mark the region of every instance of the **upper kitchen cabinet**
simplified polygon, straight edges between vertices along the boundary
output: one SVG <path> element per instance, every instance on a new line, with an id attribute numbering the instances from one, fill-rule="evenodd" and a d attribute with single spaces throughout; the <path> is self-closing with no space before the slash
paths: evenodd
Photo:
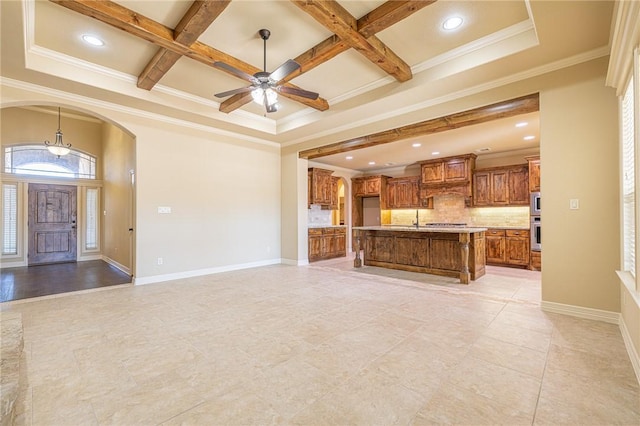
<path id="1" fill-rule="evenodd" d="M 340 179 L 339 177 L 331 176 L 331 186 L 330 195 L 331 201 L 329 207 L 330 210 L 338 210 L 339 206 L 339 202 L 338 185 Z"/>
<path id="2" fill-rule="evenodd" d="M 379 176 L 370 176 L 364 177 L 352 178 L 353 190 L 353 195 L 357 197 L 361 197 L 378 196 L 382 195 L 383 191 L 386 191 L 386 183 L 387 177 L 378 175 Z"/>
<path id="3" fill-rule="evenodd" d="M 431 198 L 435 195 L 454 194 L 464 195 L 469 205 L 472 194 L 472 174 L 475 168 L 476 154 L 468 154 L 464 155 L 420 162 L 421 167 L 420 182 L 420 200 L 423 205 Z"/>
<path id="4" fill-rule="evenodd" d="M 532 157 L 527 157 L 529 172 L 529 192 L 540 192 L 540 156 L 534 156 Z"/>
<path id="5" fill-rule="evenodd" d="M 308 205 L 315 204 L 326 206 L 332 206 L 332 201 L 337 200 L 337 184 L 336 187 L 336 195 L 332 196 L 334 184 L 333 186 L 332 173 L 334 171 L 317 168 L 308 168 Z"/>
<path id="6" fill-rule="evenodd" d="M 391 178 L 387 180 L 387 208 L 392 209 L 397 209 L 418 208 L 422 207 L 419 200 L 419 176 L 407 176 L 409 177 Z"/>
<path id="7" fill-rule="evenodd" d="M 528 170 L 527 165 L 518 165 L 516 166 L 507 166 L 476 170 L 473 174 L 473 204 L 478 207 L 489 206 L 501 206 L 528 205 L 529 201 L 529 193 Z"/>

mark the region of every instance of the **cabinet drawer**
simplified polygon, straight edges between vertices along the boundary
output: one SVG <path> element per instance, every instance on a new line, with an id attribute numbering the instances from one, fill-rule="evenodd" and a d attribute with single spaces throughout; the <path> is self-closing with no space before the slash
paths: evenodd
<path id="1" fill-rule="evenodd" d="M 309 236 L 316 235 L 322 235 L 323 232 L 322 231 L 323 228 L 308 228 L 308 234 Z"/>
<path id="2" fill-rule="evenodd" d="M 486 231 L 486 235 L 491 236 L 505 237 L 505 230 L 497 229 L 489 229 Z"/>
<path id="3" fill-rule="evenodd" d="M 506 236 L 509 237 L 514 237 L 529 238 L 529 231 L 527 230 L 506 230 Z"/>
<path id="4" fill-rule="evenodd" d="M 327 235 L 328 234 L 335 234 L 336 230 L 335 228 L 323 228 L 323 234 Z"/>
<path id="5" fill-rule="evenodd" d="M 335 233 L 337 234 L 341 234 L 346 235 L 346 228 L 335 228 Z"/>

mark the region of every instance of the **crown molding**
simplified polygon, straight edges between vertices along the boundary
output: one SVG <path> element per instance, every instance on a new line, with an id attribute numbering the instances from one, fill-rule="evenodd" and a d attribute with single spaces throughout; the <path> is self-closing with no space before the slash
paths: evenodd
<path id="1" fill-rule="evenodd" d="M 63 100 L 72 104 L 79 104 L 91 111 L 90 107 L 99 108 L 114 112 L 120 113 L 137 117 L 170 124 L 177 126 L 244 141 L 257 144 L 280 148 L 280 144 L 263 139 L 245 135 L 235 132 L 224 130 L 214 127 L 175 118 L 135 108 L 71 93 L 18 80 L 8 78 L 0 76 L 0 89 L 5 87 L 12 88 L 29 92 L 39 95 Z M 11 107 L 22 107 L 26 105 L 34 105 L 39 103 L 30 101 L 7 100 L 8 96 L 3 93 L 3 97 L 0 101 L 0 108 Z M 44 103 L 50 103 L 50 100 Z"/>
<path id="2" fill-rule="evenodd" d="M 617 1 L 615 5 L 613 20 L 612 24 L 611 51 L 609 64 L 606 81 L 607 85 L 615 88 L 618 96 L 622 96 L 633 70 L 633 55 L 634 49 L 640 45 L 640 10 L 640 2 L 636 1 Z"/>

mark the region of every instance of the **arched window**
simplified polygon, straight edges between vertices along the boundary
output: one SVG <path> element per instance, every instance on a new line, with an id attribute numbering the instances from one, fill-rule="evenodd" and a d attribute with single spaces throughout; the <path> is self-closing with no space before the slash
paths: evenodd
<path id="1" fill-rule="evenodd" d="M 36 145 L 18 145 L 10 146 L 5 148 L 5 154 L 4 169 L 5 173 L 61 177 L 81 179 L 96 179 L 96 158 L 92 156 L 76 150 L 72 149 L 70 153 L 64 156 L 59 157 L 49 152 L 43 144 Z"/>

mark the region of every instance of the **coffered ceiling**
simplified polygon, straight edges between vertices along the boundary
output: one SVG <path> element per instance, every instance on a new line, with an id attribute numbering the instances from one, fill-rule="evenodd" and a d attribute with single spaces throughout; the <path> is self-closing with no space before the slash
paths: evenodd
<path id="1" fill-rule="evenodd" d="M 478 1 L 289 0 L 243 0 L 195 2 L 183 0 L 88 1 L 84 0 L 23 0 L 2 2 L 2 78 L 27 81 L 80 94 L 92 93 L 92 97 L 109 104 L 126 105 L 193 123 L 286 145 L 316 140 L 332 143 L 367 133 L 370 127 L 396 128 L 407 113 L 498 85 L 607 55 L 613 1 L 554 1 L 534 0 Z M 293 95 L 279 94 L 280 110 L 269 114 L 247 94 L 219 100 L 213 94 L 249 85 L 246 81 L 213 65 L 219 60 L 250 74 L 263 69 L 263 42 L 257 32 L 263 27 L 272 31 L 266 46 L 266 70 L 271 72 L 290 58 L 300 63 L 300 71 L 290 74 L 287 84 L 320 94 L 318 101 L 306 101 Z M 495 145 L 493 151 L 521 148 L 521 136 L 514 133 Z M 474 146 L 461 144 L 465 151 L 490 143 L 468 136 L 471 129 L 458 131 L 457 141 L 476 139 Z M 430 135 L 429 150 L 449 144 L 453 135 Z M 463 25 L 455 30 L 445 30 L 442 23 L 451 16 L 462 17 Z M 106 43 L 99 47 L 88 45 L 81 37 L 86 34 L 95 35 Z M 498 122 L 482 127 L 482 131 L 505 135 Z"/>

